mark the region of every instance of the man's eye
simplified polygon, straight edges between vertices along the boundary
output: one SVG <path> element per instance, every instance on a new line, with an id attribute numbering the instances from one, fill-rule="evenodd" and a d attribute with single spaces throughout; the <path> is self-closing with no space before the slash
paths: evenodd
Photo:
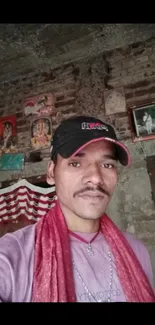
<path id="1" fill-rule="evenodd" d="M 72 162 L 68 164 L 71 166 L 74 167 L 80 167 L 80 163 L 76 162 Z"/>
<path id="2" fill-rule="evenodd" d="M 105 168 L 109 168 L 108 169 L 114 168 L 114 165 L 112 164 L 103 164 L 104 169 Z"/>

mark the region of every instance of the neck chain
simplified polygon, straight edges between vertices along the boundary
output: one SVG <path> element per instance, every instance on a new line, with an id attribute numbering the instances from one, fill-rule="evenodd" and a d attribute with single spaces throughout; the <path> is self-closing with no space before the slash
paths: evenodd
<path id="1" fill-rule="evenodd" d="M 87 244 L 87 248 L 86 249 L 89 256 L 93 256 L 94 254 L 91 244 L 95 239 L 98 235 L 100 231 L 100 230 L 97 232 L 91 240 L 92 241 L 88 241 L 83 238 L 77 234 L 73 232 L 70 230 L 68 230 L 69 234 L 76 238 L 77 239 L 78 239 L 83 242 Z"/>
<path id="2" fill-rule="evenodd" d="M 101 298 L 100 300 L 99 300 L 95 298 L 86 285 L 80 273 L 79 272 L 77 267 L 74 261 L 72 261 L 73 266 L 75 270 L 80 281 L 81 281 L 84 288 L 86 292 L 91 300 L 93 299 L 94 302 L 102 302 Z M 109 281 L 109 287 L 107 300 L 104 302 L 111 302 L 112 283 L 113 273 L 112 264 L 112 260 L 111 253 L 109 247 L 108 248 L 108 255 L 110 263 Z"/>

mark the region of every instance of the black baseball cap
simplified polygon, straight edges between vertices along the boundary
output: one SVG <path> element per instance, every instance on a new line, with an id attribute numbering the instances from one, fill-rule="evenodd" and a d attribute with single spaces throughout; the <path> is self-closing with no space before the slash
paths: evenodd
<path id="1" fill-rule="evenodd" d="M 55 161 L 58 153 L 64 158 L 68 158 L 76 154 L 83 148 L 90 143 L 95 142 L 101 140 L 108 141 L 114 143 L 116 150 L 116 156 L 119 161 L 122 165 L 127 167 L 130 163 L 130 155 L 128 150 L 126 146 L 122 143 L 117 140 L 117 137 L 113 127 L 110 125 L 96 118 L 88 116 L 77 116 L 65 120 L 61 123 L 55 131 L 51 144 L 51 160 Z"/>

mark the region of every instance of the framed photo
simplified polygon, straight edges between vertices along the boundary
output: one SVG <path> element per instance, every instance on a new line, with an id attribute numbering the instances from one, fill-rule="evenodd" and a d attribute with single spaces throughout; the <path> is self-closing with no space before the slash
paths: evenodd
<path id="1" fill-rule="evenodd" d="M 130 108 L 130 121 L 131 125 L 132 137 L 134 142 L 139 141 L 155 139 L 155 103 L 148 103 L 148 104 L 136 106 Z"/>

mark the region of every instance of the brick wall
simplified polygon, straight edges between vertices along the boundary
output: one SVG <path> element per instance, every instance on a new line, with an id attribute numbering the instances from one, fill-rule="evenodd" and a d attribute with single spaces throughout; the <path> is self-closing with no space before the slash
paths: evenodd
<path id="1" fill-rule="evenodd" d="M 92 114 L 110 122 L 114 125 L 121 139 L 125 139 L 130 138 L 130 127 L 127 112 L 123 113 L 113 114 L 107 117 L 105 116 L 104 105 L 104 92 L 108 89 L 115 88 L 123 86 L 125 94 L 127 106 L 146 102 L 155 99 L 155 58 L 154 54 L 155 48 L 155 40 L 151 39 L 143 43 L 138 43 L 128 47 L 119 49 L 102 54 L 96 58 L 91 58 L 86 61 L 67 65 L 52 71 L 38 71 L 34 74 L 29 72 L 27 76 L 23 76 L 18 80 L 8 80 L 1 84 L 0 97 L 0 116 L 16 114 L 17 120 L 18 146 L 20 152 L 29 152 L 31 150 L 29 131 L 29 120 L 24 116 L 23 105 L 23 101 L 26 97 L 44 92 L 50 91 L 54 93 L 56 99 L 55 104 L 55 108 L 52 118 L 53 131 L 61 120 L 75 114 Z"/>
<path id="2" fill-rule="evenodd" d="M 98 117 L 113 124 L 119 137 L 128 147 L 131 153 L 132 161 L 131 167 L 127 170 L 120 170 L 120 174 L 119 183 L 111 203 L 108 209 L 108 211 L 114 221 L 124 230 L 130 231 L 145 242 L 149 250 L 151 255 L 154 272 L 155 274 L 155 235 L 155 208 L 151 193 L 151 186 L 147 170 L 146 161 L 147 156 L 155 155 L 155 140 L 133 143 L 131 137 L 131 131 L 127 112 L 113 114 L 109 116 L 105 116 L 104 98 L 104 91 L 122 86 L 124 87 L 126 101 L 126 105 L 131 106 L 139 104 L 143 104 L 150 100 L 155 100 L 155 39 L 152 39 L 123 48 L 119 48 L 113 51 L 105 53 L 93 58 L 89 58 L 83 62 L 79 62 L 61 67 L 52 71 L 38 71 L 34 74 L 30 72 L 27 76 L 21 76 L 20 80 L 8 80 L 3 83 L 0 88 L 0 115 L 16 114 L 17 118 L 17 127 L 19 151 L 23 152 L 27 152 L 31 151 L 28 122 L 24 115 L 22 103 L 25 97 L 49 91 L 53 92 L 56 98 L 55 107 L 52 118 L 53 131 L 61 120 L 75 114 L 90 114 Z M 0 172 L 1 182 L 5 180 L 9 180 L 37 175 L 45 174 L 49 151 L 43 149 L 42 154 L 43 161 L 31 164 L 26 162 L 24 172 Z"/>
<path id="3" fill-rule="evenodd" d="M 36 95 L 45 92 L 53 92 L 55 97 L 55 109 L 52 116 L 52 127 L 54 132 L 55 128 L 63 118 L 68 117 L 76 113 L 74 105 L 76 93 L 76 87 L 74 79 L 74 75 L 72 74 L 73 66 L 70 66 L 66 66 L 51 72 L 39 72 L 36 74 L 30 74 L 27 76 L 21 76 L 20 80 L 15 80 L 11 82 L 4 82 L 1 88 L 0 111 L 0 116 L 15 114 L 17 118 L 17 134 L 18 148 L 20 152 L 27 154 L 33 151 L 31 147 L 30 138 L 30 129 L 29 120 L 25 117 L 23 107 L 23 103 L 24 99 L 32 95 Z M 32 164 L 30 169 L 30 165 L 26 163 L 25 168 L 23 172 L 1 172 L 0 177 L 1 181 L 8 179 L 8 180 L 15 179 L 22 177 L 26 177 L 43 174 L 46 172 L 46 160 L 49 155 L 49 149 L 45 149 L 41 151 L 42 162 L 40 163 Z"/>

